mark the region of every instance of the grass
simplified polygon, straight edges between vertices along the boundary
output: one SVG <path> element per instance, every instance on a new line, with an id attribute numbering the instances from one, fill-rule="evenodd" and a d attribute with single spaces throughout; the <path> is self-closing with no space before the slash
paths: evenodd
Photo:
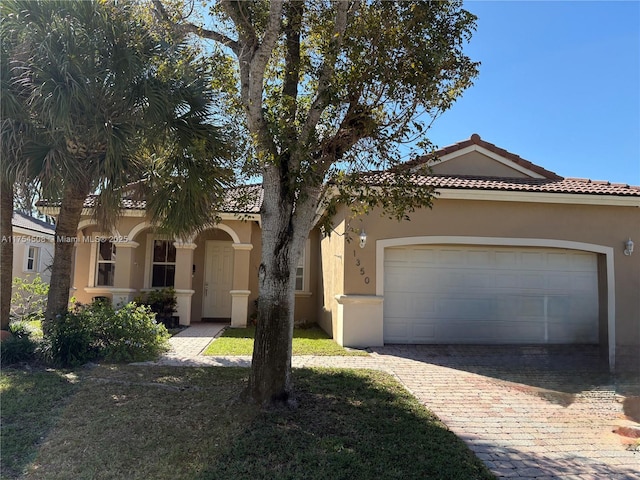
<path id="1" fill-rule="evenodd" d="M 332 340 L 323 330 L 315 326 L 308 328 L 294 328 L 292 348 L 293 355 L 351 356 L 364 356 L 368 355 L 365 351 L 345 349 Z M 255 327 L 247 328 L 226 328 L 221 336 L 213 341 L 204 351 L 203 355 L 252 355 Z"/>
<path id="2" fill-rule="evenodd" d="M 463 480 L 494 478 L 468 448 L 390 376 L 382 372 L 320 369 L 293 371 L 300 407 L 295 410 L 263 411 L 238 401 L 249 371 L 241 368 L 188 368 L 117 366 L 102 366 L 89 370 L 78 370 L 76 384 L 65 380 L 68 376 L 58 372 L 32 373 L 9 370 L 3 372 L 2 464 L 3 478 L 17 478 L 22 469 L 24 479 L 58 480 L 109 479 L 199 480 L 268 478 L 276 480 L 367 479 L 421 478 Z M 58 407 L 49 410 L 41 408 L 22 429 L 29 432 L 18 432 L 23 411 L 30 411 L 33 399 L 42 396 L 42 387 L 55 383 L 58 394 L 48 401 Z M 17 443 L 22 443 L 18 462 L 10 469 L 5 448 L 13 449 Z M 5 425 L 16 425 L 14 429 L 5 432 Z"/>
<path id="3" fill-rule="evenodd" d="M 75 375 L 53 370 L 29 372 L 20 370 L 3 369 L 0 379 L 0 392 L 2 399 L 0 442 L 1 478 L 15 478 L 34 458 L 38 446 L 56 422 L 58 417 L 63 411 L 67 402 L 76 391 L 76 379 Z"/>

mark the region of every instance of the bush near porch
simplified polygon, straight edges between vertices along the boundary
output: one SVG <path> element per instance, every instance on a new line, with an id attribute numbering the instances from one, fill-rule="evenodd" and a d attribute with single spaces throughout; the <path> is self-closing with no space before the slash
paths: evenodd
<path id="1" fill-rule="evenodd" d="M 131 303 L 114 308 L 109 302 L 95 302 L 91 304 L 77 304 L 65 315 L 55 321 L 47 338 L 43 338 L 41 320 L 13 320 L 9 327 L 13 336 L 3 341 L 0 356 L 2 367 L 18 363 L 45 364 L 59 366 L 76 366 L 95 361 L 122 362 L 153 360 L 169 349 L 169 334 L 164 326 L 156 322 L 154 313 L 146 306 L 141 306 Z"/>
<path id="2" fill-rule="evenodd" d="M 367 356 L 367 352 L 360 350 L 346 349 L 335 342 L 321 329 L 316 325 L 304 328 L 300 327 L 294 328 L 292 351 L 293 355 L 351 356 Z M 238 355 L 252 355 L 255 332 L 255 326 L 246 328 L 228 328 L 205 349 L 202 355 L 215 356 Z"/>

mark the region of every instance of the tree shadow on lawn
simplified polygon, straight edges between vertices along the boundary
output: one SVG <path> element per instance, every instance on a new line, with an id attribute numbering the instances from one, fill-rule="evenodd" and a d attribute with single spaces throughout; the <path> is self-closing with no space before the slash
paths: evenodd
<path id="1" fill-rule="evenodd" d="M 196 480 L 268 478 L 280 480 L 318 479 L 416 479 L 420 478 L 461 480 L 494 478 L 461 441 L 388 374 L 375 371 L 296 369 L 294 374 L 299 408 L 295 410 L 279 410 L 262 412 L 216 459 Z"/>
<path id="2" fill-rule="evenodd" d="M 56 370 L 29 370 L 3 367 L 1 383 L 2 396 L 0 450 L 0 466 L 2 478 L 18 478 L 27 466 L 34 458 L 37 451 L 36 447 L 49 433 L 64 410 L 66 404 L 77 389 L 77 380 L 74 374 Z"/>
<path id="3" fill-rule="evenodd" d="M 451 432 L 408 393 L 391 375 L 376 371 L 329 369 L 296 369 L 293 374 L 300 407 L 295 410 L 263 411 L 238 399 L 250 372 L 245 368 L 190 368 L 106 365 L 81 373 L 79 386 L 70 398 L 62 415 L 56 418 L 56 424 L 36 447 L 37 455 L 24 478 L 45 480 L 92 479 L 162 480 L 249 479 L 267 478 L 276 480 L 364 478 L 390 479 L 407 478 L 425 478 L 458 480 L 494 478 L 478 458 Z"/>
<path id="4" fill-rule="evenodd" d="M 576 396 L 585 393 L 594 398 L 600 395 L 604 398 L 612 398 L 616 395 L 631 396 L 640 394 L 640 377 L 637 373 L 621 374 L 611 374 L 598 346 L 586 345 L 496 345 L 492 346 L 478 345 L 394 345 L 373 348 L 376 353 L 408 359 L 472 373 L 487 377 L 532 387 L 531 391 L 552 403 L 568 407 L 576 400 Z"/>

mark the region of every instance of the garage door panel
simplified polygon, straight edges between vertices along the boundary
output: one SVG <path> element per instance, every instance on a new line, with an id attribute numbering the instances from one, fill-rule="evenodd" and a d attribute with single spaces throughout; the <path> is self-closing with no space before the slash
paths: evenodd
<path id="1" fill-rule="evenodd" d="M 384 337 L 388 343 L 598 343 L 598 291 L 596 254 L 557 249 L 501 247 L 441 246 L 411 246 L 385 249 L 384 296 Z"/>
<path id="2" fill-rule="evenodd" d="M 435 313 L 437 300 L 433 295 L 420 296 L 409 293 L 402 293 L 395 295 L 391 295 L 388 306 L 389 311 L 400 312 L 413 312 L 408 314 L 408 318 L 421 318 L 426 315 Z"/>
<path id="3" fill-rule="evenodd" d="M 520 289 L 528 289 L 536 291 L 540 290 L 545 288 L 545 276 L 540 273 L 531 273 L 523 272 L 517 277 L 518 279 L 517 283 L 514 284 Z"/>
<path id="4" fill-rule="evenodd" d="M 479 250 L 477 251 L 472 251 L 468 252 L 467 259 L 467 265 L 474 267 L 487 267 L 492 265 L 494 257 L 492 253 L 486 250 Z"/>
<path id="5" fill-rule="evenodd" d="M 572 300 L 567 296 L 552 296 L 547 298 L 547 315 L 552 318 L 568 318 L 570 314 L 572 305 Z M 574 308 L 575 311 L 575 305 Z"/>
<path id="6" fill-rule="evenodd" d="M 505 268 L 512 268 L 512 266 L 516 264 L 517 256 L 515 252 L 502 250 L 499 250 L 495 252 L 496 263 L 497 266 Z"/>
<path id="7" fill-rule="evenodd" d="M 579 275 L 573 275 L 571 280 L 572 284 L 571 286 L 573 291 L 592 292 L 595 288 L 597 291 L 597 279 L 592 278 L 592 275 L 586 274 L 581 274 Z"/>
<path id="8" fill-rule="evenodd" d="M 467 322 L 451 322 L 441 325 L 438 331 L 440 334 L 439 339 L 443 343 L 476 343 L 493 344 L 516 343 L 532 343 L 533 339 L 538 338 L 544 334 L 543 326 L 538 322 L 532 319 L 521 319 L 522 321 L 515 323 L 495 322 L 489 321 L 469 323 Z"/>
<path id="9" fill-rule="evenodd" d="M 391 321 L 385 323 L 384 327 L 384 331 L 385 341 L 388 343 L 411 343 L 404 340 L 410 336 L 407 327 L 408 323 L 406 320 L 394 318 L 389 320 Z"/>
<path id="10" fill-rule="evenodd" d="M 593 265 L 595 256 L 591 254 L 575 253 L 570 256 L 571 262 L 571 266 L 572 270 L 576 271 L 580 271 L 591 272 L 593 269 Z"/>
<path id="11" fill-rule="evenodd" d="M 455 299 L 447 298 L 440 298 L 437 303 L 437 312 L 440 317 L 444 319 L 459 318 L 469 318 L 467 319 L 494 317 L 495 311 L 493 299 L 484 297 L 460 297 Z"/>
<path id="12" fill-rule="evenodd" d="M 534 252 L 520 252 L 520 263 L 522 267 L 527 268 L 536 269 L 540 269 L 544 268 L 546 262 L 544 257 L 542 253 Z"/>
<path id="13" fill-rule="evenodd" d="M 430 324 L 418 323 L 412 325 L 412 335 L 417 341 L 421 343 L 431 341 L 435 338 L 436 330 L 436 324 Z"/>
<path id="14" fill-rule="evenodd" d="M 570 322 L 563 318 L 553 318 L 549 319 L 548 330 L 549 339 L 553 339 L 553 343 L 597 343 L 598 339 L 598 329 L 592 325 L 586 324 L 583 322 Z"/>

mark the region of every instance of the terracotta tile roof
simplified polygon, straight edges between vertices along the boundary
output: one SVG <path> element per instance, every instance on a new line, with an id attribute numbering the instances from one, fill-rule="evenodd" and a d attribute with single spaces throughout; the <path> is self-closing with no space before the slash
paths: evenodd
<path id="1" fill-rule="evenodd" d="M 122 205 L 124 209 L 131 210 L 144 210 L 146 207 L 146 200 L 134 200 L 130 198 L 124 198 L 122 201 Z M 86 208 L 91 208 L 95 207 L 97 197 L 94 195 L 90 195 L 85 201 L 83 207 Z"/>
<path id="2" fill-rule="evenodd" d="M 510 160 L 524 168 L 528 169 L 549 179 L 563 179 L 555 173 L 524 159 L 517 155 L 499 147 L 482 139 L 479 135 L 474 133 L 469 139 L 457 143 L 443 148 L 436 151 L 431 154 L 419 157 L 404 164 L 406 166 L 412 167 L 426 163 L 432 160 L 466 148 L 472 145 L 478 145 L 494 153 Z"/>
<path id="3" fill-rule="evenodd" d="M 261 184 L 256 184 L 232 188 L 228 189 L 221 213 L 231 213 L 252 214 L 259 213 L 262 203 L 263 197 L 263 193 Z M 125 210 L 144 210 L 146 207 L 146 200 L 142 199 L 124 198 L 122 201 L 122 205 Z M 89 209 L 95 207 L 97 197 L 91 194 L 85 201 L 83 207 Z M 43 201 L 39 201 L 36 206 L 51 207 L 60 207 L 60 202 Z"/>
<path id="4" fill-rule="evenodd" d="M 222 211 L 224 213 L 245 213 L 256 214 L 260 212 L 263 200 L 263 190 L 261 184 L 253 184 L 234 188 L 227 190 L 227 194 Z"/>
<path id="5" fill-rule="evenodd" d="M 14 212 L 12 219 L 12 226 L 29 230 L 41 233 L 54 235 L 55 231 L 55 225 L 46 222 L 20 212 Z"/>
<path id="6" fill-rule="evenodd" d="M 605 195 L 635 197 L 640 197 L 640 187 L 585 179 L 564 178 L 552 179 L 486 177 L 478 176 L 451 175 L 414 175 L 413 180 L 417 186 L 430 186 L 436 188 L 501 191 L 573 194 Z M 387 172 L 372 172 L 368 177 L 368 182 L 374 185 L 393 181 L 393 173 Z"/>

